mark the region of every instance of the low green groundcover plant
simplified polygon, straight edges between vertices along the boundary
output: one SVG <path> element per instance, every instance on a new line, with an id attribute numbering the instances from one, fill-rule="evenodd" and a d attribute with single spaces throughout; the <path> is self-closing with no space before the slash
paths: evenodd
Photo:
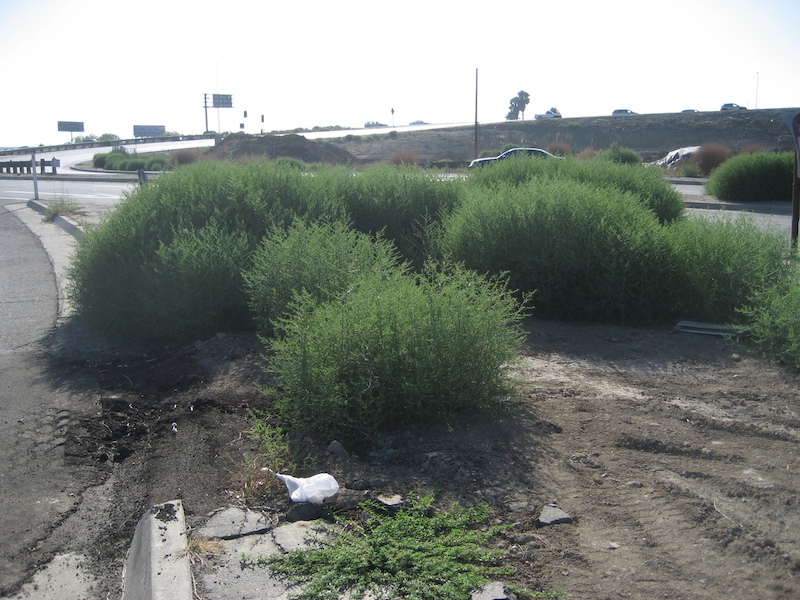
<path id="1" fill-rule="evenodd" d="M 363 515 L 362 519 L 338 521 L 317 538 L 318 547 L 250 559 L 243 557 L 243 563 L 267 564 L 277 575 L 302 586 L 302 592 L 297 597 L 301 600 L 334 600 L 349 592 L 353 600 L 361 600 L 368 591 L 386 597 L 414 600 L 467 600 L 471 591 L 487 583 L 487 577 L 508 576 L 512 571 L 499 565 L 503 550 L 486 548 L 486 544 L 504 529 L 500 526 L 486 526 L 489 515 L 486 505 L 463 509 L 454 504 L 447 510 L 434 510 L 432 495 L 417 499 L 412 498 L 408 507 L 392 514 L 369 502 L 362 504 Z"/>
<path id="2" fill-rule="evenodd" d="M 321 302 L 307 294 L 299 296 L 286 316 L 277 322 L 277 337 L 269 342 L 271 353 L 264 356 L 268 367 L 279 376 L 276 403 L 284 418 L 312 433 L 356 447 L 369 446 L 380 433 L 388 429 L 434 421 L 451 414 L 487 406 L 511 390 L 507 365 L 518 356 L 523 334 L 519 326 L 522 308 L 501 281 L 489 279 L 459 267 L 438 270 L 430 267 L 421 275 L 410 275 L 404 272 L 367 273 L 332 300 Z"/>

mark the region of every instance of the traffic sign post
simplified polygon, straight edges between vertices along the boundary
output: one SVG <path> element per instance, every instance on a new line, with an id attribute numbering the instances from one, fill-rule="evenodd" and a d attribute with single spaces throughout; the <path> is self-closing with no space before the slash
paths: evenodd
<path id="1" fill-rule="evenodd" d="M 212 94 L 212 108 L 233 108 L 232 99 L 232 95 L 224 94 Z M 208 94 L 204 94 L 205 127 L 205 132 L 209 131 L 208 126 L 208 115 L 207 111 L 208 107 Z"/>

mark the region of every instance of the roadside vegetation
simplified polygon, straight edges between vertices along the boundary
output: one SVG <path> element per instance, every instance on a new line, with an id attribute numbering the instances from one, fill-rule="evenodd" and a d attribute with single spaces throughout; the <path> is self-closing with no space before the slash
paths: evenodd
<path id="1" fill-rule="evenodd" d="M 170 154 L 146 154 L 130 153 L 122 147 L 106 153 L 99 153 L 94 155 L 92 162 L 93 168 L 114 171 L 137 171 L 141 169 L 148 171 L 164 171 L 171 170 L 178 166 L 196 162 L 200 156 L 200 152 L 194 149 L 184 150 Z"/>
<path id="2" fill-rule="evenodd" d="M 360 171 L 339 167 L 318 169 L 309 177 L 295 164 L 253 162 L 246 164 L 203 162 L 185 166 L 132 192 L 118 208 L 80 244 L 71 273 L 71 293 L 79 314 L 104 334 L 123 339 L 178 342 L 208 337 L 219 331 L 256 330 L 287 352 L 300 319 L 321 330 L 332 326 L 314 312 L 361 311 L 353 320 L 360 325 L 385 319 L 366 335 L 379 335 L 413 316 L 401 313 L 435 300 L 400 296 L 425 291 L 431 263 L 497 298 L 503 316 L 497 321 L 487 313 L 487 321 L 513 330 L 518 314 L 503 299 L 513 296 L 521 307 L 530 296 L 534 315 L 548 318 L 631 324 L 667 323 L 682 318 L 746 324 L 753 314 L 752 299 L 796 275 L 787 239 L 760 230 L 748 219 L 713 221 L 684 218 L 682 199 L 656 168 L 602 159 L 509 160 L 470 173 L 467 179 L 443 179 L 417 167 L 381 165 Z M 394 305 L 370 306 L 363 290 L 399 296 Z M 774 155 L 763 169 L 765 179 L 786 168 L 786 156 Z M 762 169 L 763 154 L 742 155 L 743 166 L 734 171 Z M 439 307 L 439 321 L 472 322 L 468 315 L 447 317 L 448 307 Z M 466 286 L 450 302 L 455 311 L 469 309 L 455 298 L 469 292 Z M 422 352 L 398 348 L 396 352 L 422 362 Z M 479 284 L 460 265 L 493 283 Z M 360 376 L 349 372 L 352 383 Z"/>
<path id="3" fill-rule="evenodd" d="M 600 154 L 597 158 L 554 160 L 512 159 L 477 170 L 466 177 L 446 179 L 417 167 L 382 165 L 359 171 L 347 168 L 316 168 L 312 177 L 296 162 L 225 163 L 205 161 L 183 166 L 130 193 L 118 208 L 81 240 L 70 273 L 70 295 L 79 315 L 105 335 L 124 341 L 186 343 L 225 331 L 258 331 L 264 346 L 263 368 L 274 377 L 271 412 L 254 414 L 248 435 L 261 448 L 244 467 L 245 500 L 264 485 L 259 468 L 300 469 L 307 459 L 292 452 L 289 430 L 364 450 L 399 426 L 423 426 L 462 412 L 495 407 L 514 389 L 509 370 L 523 345 L 522 319 L 529 314 L 545 318 L 636 325 L 668 324 L 683 318 L 749 326 L 758 351 L 800 369 L 800 279 L 788 238 L 759 229 L 751 218 L 713 220 L 685 217 L 682 199 L 657 169 Z M 497 569 L 492 552 L 478 551 L 491 537 L 483 508 L 436 512 L 425 498 L 392 518 L 367 505 L 359 522 L 338 522 L 339 541 L 310 552 L 267 560 L 285 576 L 305 583 L 303 598 L 319 598 L 327 586 L 360 594 L 370 589 L 391 589 L 404 598 L 460 597 Z M 754 155 L 731 172 L 763 168 L 764 177 L 778 177 Z M 445 569 L 450 587 L 434 592 L 428 577 Z M 445 558 L 441 550 L 451 534 L 455 545 Z"/>
<path id="4" fill-rule="evenodd" d="M 708 193 L 725 200 L 745 202 L 761 202 L 790 201 L 792 196 L 793 164 L 794 152 L 756 152 L 740 154 L 725 161 L 712 171 L 706 185 Z"/>
<path id="5" fill-rule="evenodd" d="M 405 598 L 411 600 L 439 600 L 445 598 L 468 598 L 472 591 L 486 584 L 490 577 L 501 577 L 510 574 L 509 570 L 500 566 L 503 551 L 485 546 L 506 527 L 488 524 L 490 515 L 486 504 L 464 509 L 456 505 L 443 509 L 435 509 L 433 496 L 412 498 L 406 507 L 395 513 L 389 512 L 376 503 L 362 503 L 362 517 L 358 519 L 341 519 L 323 528 L 318 535 L 316 548 L 266 556 L 242 556 L 243 565 L 252 566 L 267 565 L 279 576 L 304 587 L 297 597 L 302 600 L 321 600 L 347 593 L 349 598 L 379 597 Z M 558 594 L 533 594 L 531 598 L 558 597 Z"/>

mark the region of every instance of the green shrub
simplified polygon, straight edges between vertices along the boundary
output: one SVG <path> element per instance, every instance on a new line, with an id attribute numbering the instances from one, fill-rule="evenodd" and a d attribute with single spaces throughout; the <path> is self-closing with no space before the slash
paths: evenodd
<path id="1" fill-rule="evenodd" d="M 739 155 L 730 159 L 713 171 L 705 187 L 709 193 L 721 199 L 743 202 L 759 202 L 790 201 L 792 196 L 793 164 L 794 152 L 773 153 L 769 151 Z"/>
<path id="2" fill-rule="evenodd" d="M 497 162 L 491 168 L 474 170 L 469 177 L 469 184 L 482 187 L 489 187 L 502 184 L 522 184 L 534 179 L 571 180 L 585 183 L 592 187 L 604 187 L 630 193 L 639 199 L 642 204 L 654 212 L 662 223 L 676 220 L 682 216 L 685 208 L 684 199 L 664 177 L 660 169 L 641 165 L 619 164 L 603 160 L 534 160 L 522 157 Z"/>
<path id="3" fill-rule="evenodd" d="M 400 269 L 396 250 L 392 244 L 383 240 L 373 240 L 370 236 L 356 231 L 342 223 L 305 223 L 297 220 L 291 227 L 274 231 L 264 238 L 255 252 L 249 268 L 244 275 L 251 309 L 255 316 L 257 328 L 265 335 L 272 334 L 272 321 L 282 316 L 294 295 L 299 292 L 309 294 L 317 301 L 328 301 L 347 290 L 353 280 L 368 272 L 380 273 Z"/>
<path id="4" fill-rule="evenodd" d="M 692 178 L 700 177 L 703 175 L 699 165 L 697 163 L 690 161 L 686 161 L 680 163 L 677 170 L 679 176 L 686 177 L 694 177 Z"/>
<path id="5" fill-rule="evenodd" d="M 93 156 L 93 167 L 95 168 L 104 169 L 106 164 L 107 158 L 107 153 L 98 153 Z"/>
<path id="6" fill-rule="evenodd" d="M 796 370 L 800 370 L 800 277 L 796 268 L 786 277 L 780 278 L 755 290 L 749 302 L 741 311 L 749 321 L 751 339 L 762 354 Z"/>
<path id="7" fill-rule="evenodd" d="M 166 170 L 168 162 L 167 156 L 155 156 L 147 158 L 145 170 L 150 171 L 161 171 Z"/>
<path id="8" fill-rule="evenodd" d="M 527 292 L 535 292 L 536 314 L 559 319 L 629 323 L 662 321 L 675 312 L 673 293 L 676 273 L 664 229 L 653 215 L 632 195 L 611 187 L 600 187 L 570 180 L 532 179 L 521 185 L 499 184 L 491 188 L 472 188 L 462 204 L 443 224 L 439 245 L 444 256 L 464 263 L 467 267 L 482 273 L 499 274 L 507 271 L 511 287 Z"/>
<path id="9" fill-rule="evenodd" d="M 733 323 L 742 320 L 739 310 L 748 303 L 750 297 L 761 287 L 785 276 L 789 258 L 789 242 L 786 237 L 761 229 L 752 217 L 746 215 L 735 219 L 693 217 L 669 226 L 669 239 L 681 273 L 679 284 L 683 316 L 695 320 L 719 323 Z"/>
<path id="10" fill-rule="evenodd" d="M 617 143 L 613 143 L 607 151 L 600 153 L 599 158 L 615 163 L 622 164 L 641 165 L 643 161 L 640 155 L 635 151 L 628 148 L 620 147 Z"/>
<path id="11" fill-rule="evenodd" d="M 136 171 L 140 169 L 144 169 L 147 165 L 146 159 L 140 158 L 130 158 L 122 163 L 122 170 L 131 171 Z"/>
<path id="12" fill-rule="evenodd" d="M 276 227 L 287 226 L 297 217 L 315 219 L 325 216 L 334 219 L 341 217 L 341 208 L 307 192 L 308 178 L 295 169 L 265 164 L 240 165 L 206 162 L 183 167 L 164 175 L 131 193 L 100 226 L 91 229 L 79 244 L 70 274 L 70 293 L 77 311 L 101 332 L 116 338 L 177 342 L 190 340 L 227 329 L 251 326 L 241 271 L 248 266 L 251 253 L 266 233 Z"/>
<path id="13" fill-rule="evenodd" d="M 450 414 L 486 406 L 510 390 L 505 367 L 518 353 L 522 337 L 518 327 L 521 309 L 502 284 L 457 267 L 445 273 L 428 269 L 424 275 L 412 276 L 400 271 L 392 273 L 368 273 L 333 300 L 320 302 L 305 294 L 294 303 L 290 314 L 278 322 L 279 335 L 270 344 L 272 355 L 265 358 L 281 383 L 275 400 L 284 418 L 307 429 L 309 433 L 360 447 L 368 446 L 381 431 L 414 424 L 432 423 Z"/>
<path id="14" fill-rule="evenodd" d="M 438 223 L 444 214 L 448 214 L 459 201 L 464 181 L 454 180 L 442 180 L 434 173 L 409 165 L 397 166 L 382 164 L 366 169 L 355 176 L 353 170 L 341 168 L 330 169 L 317 173 L 313 180 L 314 194 L 320 197 L 333 198 L 345 208 L 347 216 L 356 230 L 373 235 L 381 234 L 396 245 L 403 258 L 413 262 L 418 266 L 422 264 L 428 247 L 427 234 L 432 223 Z"/>
<path id="15" fill-rule="evenodd" d="M 696 163 L 704 177 L 708 175 L 732 156 L 732 151 L 728 148 L 719 144 L 705 144 L 691 157 L 691 161 Z"/>
<path id="16" fill-rule="evenodd" d="M 114 165 L 121 161 L 128 159 L 128 155 L 124 148 L 123 148 L 107 153 L 98 153 L 93 156 L 93 166 L 96 168 L 114 170 L 118 170 Z"/>

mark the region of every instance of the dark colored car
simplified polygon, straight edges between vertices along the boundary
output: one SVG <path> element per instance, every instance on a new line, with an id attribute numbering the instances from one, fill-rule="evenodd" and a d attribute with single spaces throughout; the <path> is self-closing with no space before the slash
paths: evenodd
<path id="1" fill-rule="evenodd" d="M 547 158 L 560 159 L 563 157 L 557 157 L 550 153 L 542 149 L 536 148 L 512 148 L 498 156 L 478 158 L 474 160 L 470 163 L 468 168 L 472 168 L 478 166 L 482 166 L 496 162 L 496 161 L 514 157 L 526 156 L 536 158 Z"/>
<path id="2" fill-rule="evenodd" d="M 628 109 L 617 109 L 612 112 L 612 116 L 627 115 L 633 115 L 638 114 Z"/>
<path id="3" fill-rule="evenodd" d="M 725 103 L 727 104 L 723 104 L 720 110 L 724 111 L 725 110 L 746 110 L 746 107 L 733 103 Z"/>

